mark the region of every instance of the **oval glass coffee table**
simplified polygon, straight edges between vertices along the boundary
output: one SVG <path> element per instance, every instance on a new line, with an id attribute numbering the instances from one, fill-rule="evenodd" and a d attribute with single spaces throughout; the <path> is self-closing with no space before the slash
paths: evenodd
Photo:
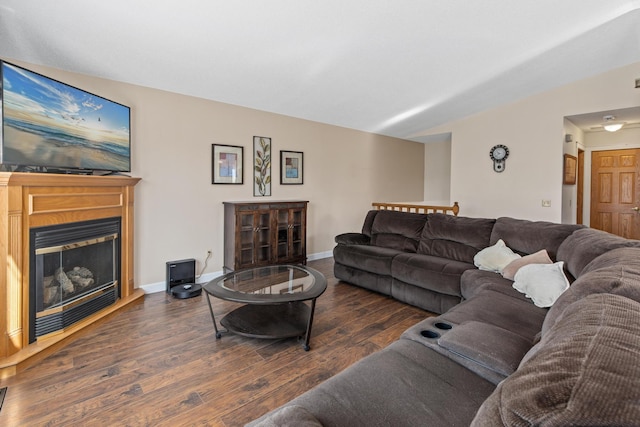
<path id="1" fill-rule="evenodd" d="M 217 339 L 221 338 L 221 332 L 218 328 L 211 303 L 210 296 L 225 300 L 245 304 L 225 315 L 219 323 L 229 332 L 248 337 L 273 339 L 277 338 L 304 337 L 303 349 L 308 352 L 316 300 L 326 289 L 326 279 L 320 272 L 302 265 L 275 265 L 235 271 L 228 273 L 209 282 L 203 286 L 207 299 Z M 310 301 L 310 305 L 303 302 Z"/>

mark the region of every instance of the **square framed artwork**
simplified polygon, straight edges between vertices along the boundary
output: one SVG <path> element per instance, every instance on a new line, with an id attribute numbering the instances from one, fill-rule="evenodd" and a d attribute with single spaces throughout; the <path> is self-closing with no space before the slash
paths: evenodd
<path id="1" fill-rule="evenodd" d="M 239 146 L 224 145 L 218 144 L 212 144 L 212 184 L 243 184 L 243 147 Z"/>
<path id="2" fill-rule="evenodd" d="M 281 166 L 280 177 L 280 183 L 283 185 L 299 185 L 303 184 L 303 152 L 289 151 L 280 151 L 280 162 Z"/>
<path id="3" fill-rule="evenodd" d="M 271 196 L 271 138 L 258 136 L 254 136 L 254 196 Z"/>

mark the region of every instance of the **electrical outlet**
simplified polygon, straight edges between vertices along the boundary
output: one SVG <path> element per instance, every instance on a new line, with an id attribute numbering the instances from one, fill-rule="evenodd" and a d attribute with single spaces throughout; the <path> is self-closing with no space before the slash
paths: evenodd
<path id="1" fill-rule="evenodd" d="M 551 200 L 542 200 L 542 207 L 551 207 Z"/>

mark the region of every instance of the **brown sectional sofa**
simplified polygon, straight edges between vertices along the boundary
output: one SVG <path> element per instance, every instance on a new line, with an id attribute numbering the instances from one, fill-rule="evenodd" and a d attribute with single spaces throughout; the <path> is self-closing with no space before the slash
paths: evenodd
<path id="1" fill-rule="evenodd" d="M 422 214 L 383 210 L 372 210 L 367 214 L 361 233 L 347 233 L 336 236 L 337 245 L 334 249 L 335 277 L 347 282 L 394 297 L 399 300 L 435 313 L 443 313 L 461 302 L 464 298 L 461 288 L 461 276 L 468 270 L 477 270 L 474 264 L 474 257 L 480 250 L 492 245 L 500 239 L 508 243 L 510 248 L 520 255 L 530 254 L 545 248 L 554 261 L 559 246 L 566 237 L 583 226 L 530 221 L 507 218 L 490 219 L 461 217 L 436 213 Z"/>
<path id="2" fill-rule="evenodd" d="M 370 211 L 361 232 L 339 235 L 334 253 L 336 277 L 441 314 L 422 321 L 405 331 L 395 343 L 365 358 L 311 390 L 249 425 L 402 426 L 429 425 L 447 426 L 552 425 L 640 425 L 640 281 L 640 243 L 581 226 L 503 218 L 493 220 L 448 216 L 441 214 L 412 214 L 388 211 Z M 571 286 L 548 308 L 539 308 L 498 273 L 476 269 L 472 259 L 482 249 L 501 239 L 514 251 L 524 256 L 546 248 L 552 261 L 562 261 Z"/>

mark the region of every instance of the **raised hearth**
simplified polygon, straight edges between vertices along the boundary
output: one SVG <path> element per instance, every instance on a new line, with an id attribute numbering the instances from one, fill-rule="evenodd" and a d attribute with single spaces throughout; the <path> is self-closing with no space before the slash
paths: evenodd
<path id="1" fill-rule="evenodd" d="M 134 187 L 140 179 L 121 176 L 92 176 L 2 172 L 0 179 L 0 378 L 12 375 L 50 354 L 63 344 L 64 340 L 76 332 L 143 296 L 143 291 L 134 288 L 133 275 L 133 213 Z M 111 243 L 117 245 L 118 268 L 113 277 L 97 280 L 106 284 L 96 291 L 110 293 L 108 304 L 102 301 L 94 302 L 93 312 L 71 320 L 66 319 L 62 328 L 36 336 L 28 332 L 35 329 L 35 320 L 31 318 L 30 308 L 38 304 L 37 297 L 30 294 L 30 280 L 35 270 L 30 270 L 36 258 L 32 253 L 31 230 L 51 230 L 60 225 L 87 224 L 113 219 L 118 222 L 119 234 Z M 53 274 L 47 272 L 43 280 L 62 281 L 68 296 L 83 295 L 82 286 L 89 287 L 94 275 L 105 274 L 94 266 L 78 265 L 78 269 L 61 264 L 62 269 L 52 268 Z M 48 294 L 40 296 L 51 306 L 55 304 L 57 290 L 48 283 L 45 287 Z M 90 250 L 99 252 L 106 250 L 107 242 Z M 78 312 L 72 310 L 63 317 L 76 316 Z M 75 282 L 64 280 L 72 276 Z"/>

